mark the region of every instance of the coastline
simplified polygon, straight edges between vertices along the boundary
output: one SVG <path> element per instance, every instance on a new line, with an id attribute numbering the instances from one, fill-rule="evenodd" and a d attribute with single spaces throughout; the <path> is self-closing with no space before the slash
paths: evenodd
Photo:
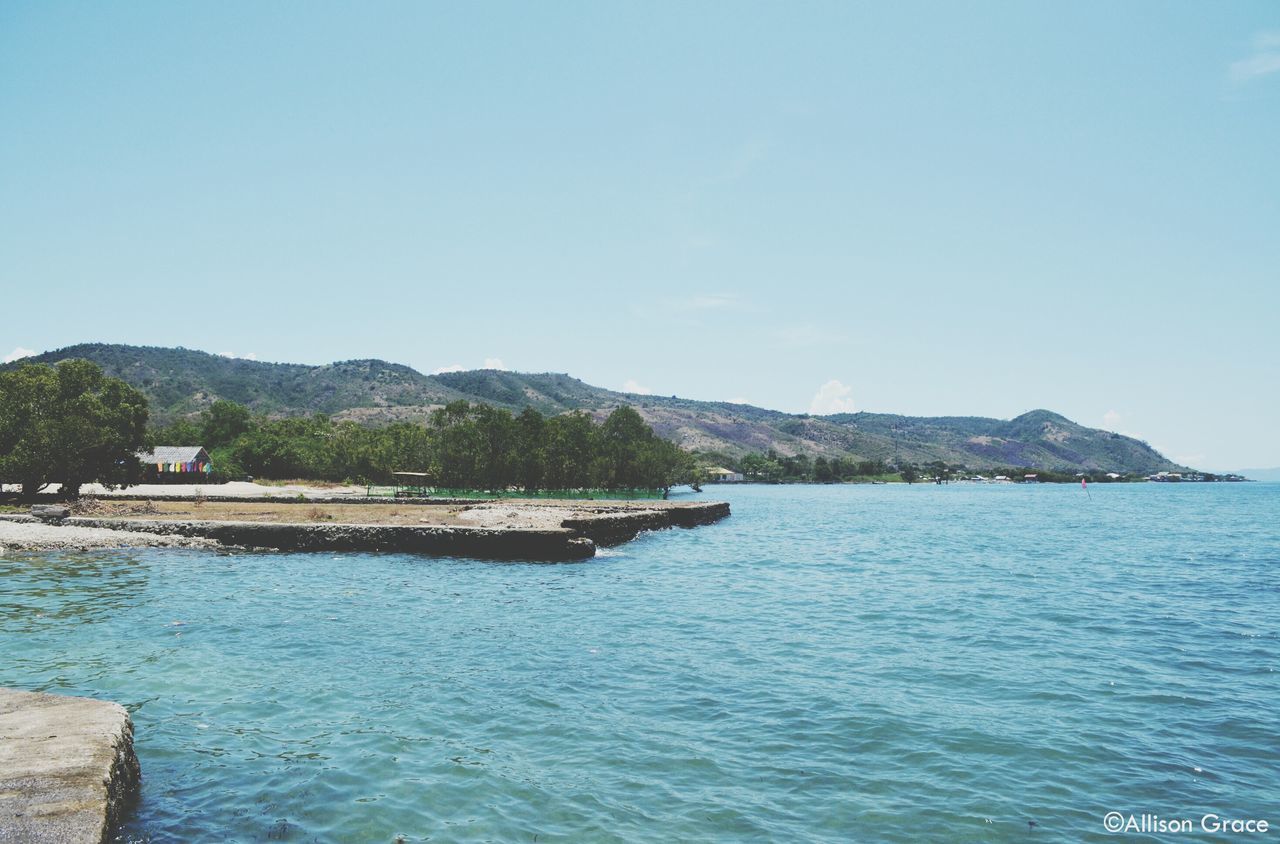
<path id="1" fill-rule="evenodd" d="M 45 521 L 23 514 L 0 516 L 0 546 L 20 550 L 83 550 L 91 548 L 152 547 L 248 548 L 299 551 L 358 550 L 502 560 L 568 561 L 592 559 L 598 546 L 616 545 L 631 540 L 644 531 L 709 524 L 727 517 L 731 510 L 726 502 L 562 502 L 509 500 L 498 502 L 445 503 L 429 500 L 402 500 L 377 506 L 341 499 L 299 501 L 149 501 L 133 506 L 123 501 L 82 503 L 64 517 Z"/>

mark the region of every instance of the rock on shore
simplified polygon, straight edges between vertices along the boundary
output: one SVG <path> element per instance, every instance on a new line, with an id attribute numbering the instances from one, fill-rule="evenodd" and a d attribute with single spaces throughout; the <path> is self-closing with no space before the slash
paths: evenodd
<path id="1" fill-rule="evenodd" d="M 170 547 L 219 547 L 218 543 L 207 539 L 77 526 L 45 524 L 33 519 L 0 519 L 0 552 L 7 551 L 61 550 L 68 551 L 95 549 L 149 546 Z"/>
<path id="2" fill-rule="evenodd" d="M 133 747 L 133 727 L 127 711 L 118 704 L 85 698 L 0 689 L 0 842 L 28 842 L 32 844 L 98 844 L 105 841 L 129 807 L 140 783 L 140 769 Z"/>

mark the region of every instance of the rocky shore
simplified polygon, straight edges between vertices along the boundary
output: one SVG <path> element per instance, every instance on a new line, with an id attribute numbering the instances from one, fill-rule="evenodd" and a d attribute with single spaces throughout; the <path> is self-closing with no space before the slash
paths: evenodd
<path id="1" fill-rule="evenodd" d="M 403 502 L 398 506 L 370 506 L 336 499 L 304 502 L 146 502 L 140 505 L 86 501 L 71 510 L 42 506 L 38 510 L 58 512 L 46 522 L 22 515 L 0 516 L 0 546 L 12 550 L 67 550 L 147 546 L 178 547 L 236 547 L 299 551 L 388 551 L 501 560 L 566 561 L 590 559 L 598 545 L 614 545 L 631 540 L 644 531 L 709 524 L 730 515 L 727 502 L 561 502 L 506 500 L 498 502 Z"/>
<path id="2" fill-rule="evenodd" d="M 9 551 L 73 551 L 130 547 L 196 547 L 207 548 L 218 547 L 218 543 L 210 539 L 139 532 L 100 527 L 46 524 L 33 517 L 0 517 L 0 554 Z"/>

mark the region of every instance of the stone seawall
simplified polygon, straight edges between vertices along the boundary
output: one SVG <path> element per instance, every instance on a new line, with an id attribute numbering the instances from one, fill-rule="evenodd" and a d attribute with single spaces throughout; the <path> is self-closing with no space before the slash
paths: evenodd
<path id="1" fill-rule="evenodd" d="M 29 844 L 100 844 L 107 841 L 133 803 L 140 781 L 140 768 L 133 747 L 133 727 L 127 711 L 118 704 L 85 698 L 0 689 L 0 842 L 25 842 Z"/>
<path id="2" fill-rule="evenodd" d="M 457 524 L 458 512 L 439 513 L 411 524 L 395 523 L 379 524 L 374 510 L 368 510 L 370 524 L 348 510 L 342 522 L 295 522 L 291 504 L 270 511 L 276 519 L 284 512 L 288 521 L 199 518 L 185 512 L 169 518 L 134 515 L 107 516 L 87 515 L 48 520 L 41 530 L 66 533 L 72 545 L 94 532 L 126 532 L 135 545 L 158 544 L 149 537 L 172 539 L 163 544 L 206 541 L 228 546 L 296 551 L 388 551 L 501 560 L 568 561 L 592 558 L 596 545 L 616 545 L 630 540 L 643 531 L 710 524 L 730 515 L 727 502 L 656 502 L 650 506 L 602 502 L 583 507 L 581 502 L 550 504 L 546 502 L 511 503 L 484 513 L 490 524 Z M 36 521 L 26 516 L 0 516 L 7 520 L 27 522 Z M 470 506 L 462 508 L 463 519 L 479 511 Z"/>
<path id="3" fill-rule="evenodd" d="M 594 557 L 595 545 L 591 540 L 566 529 L 510 529 L 428 526 L 282 523 L 228 521 L 164 521 L 158 520 L 72 517 L 63 521 L 65 525 L 110 528 L 139 532 L 169 534 L 212 539 L 224 545 L 283 550 L 311 551 L 330 550 L 363 551 L 389 551 L 502 560 L 570 561 Z"/>
<path id="4" fill-rule="evenodd" d="M 588 516 L 565 519 L 561 525 L 603 546 L 617 545 L 629 541 L 642 531 L 681 527 L 688 528 L 713 523 L 730 515 L 728 502 L 710 502 L 653 510 L 623 511 L 605 512 Z"/>

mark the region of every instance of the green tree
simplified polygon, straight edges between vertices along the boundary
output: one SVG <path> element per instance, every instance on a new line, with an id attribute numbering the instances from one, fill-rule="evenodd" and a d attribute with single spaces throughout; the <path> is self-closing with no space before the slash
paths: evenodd
<path id="1" fill-rule="evenodd" d="M 478 481 L 483 489 L 494 491 L 506 490 L 517 478 L 516 453 L 517 426 L 510 412 L 504 409 L 481 404 L 472 409 L 478 447 L 477 476 L 472 483 Z"/>
<path id="2" fill-rule="evenodd" d="M 431 470 L 433 455 L 433 443 L 430 431 L 422 425 L 404 422 L 392 424 L 380 430 L 376 446 L 378 454 L 376 465 L 378 473 L 371 481 L 390 482 L 392 473 L 398 471 L 426 472 Z"/>
<path id="3" fill-rule="evenodd" d="M 534 407 L 526 407 L 516 419 L 517 433 L 517 446 L 518 482 L 529 493 L 541 488 L 545 472 L 547 436 L 547 425 L 543 416 Z"/>
<path id="4" fill-rule="evenodd" d="M 778 460 L 777 453 L 771 450 L 768 454 L 761 454 L 755 453 L 746 455 L 740 462 L 740 467 L 745 476 L 753 480 L 768 482 L 776 482 L 782 478 L 782 468 Z"/>
<path id="5" fill-rule="evenodd" d="M 432 424 L 435 446 L 431 472 L 443 486 L 463 488 L 473 486 L 478 482 L 482 445 L 479 432 L 472 417 L 471 403 L 460 399 L 432 412 Z"/>
<path id="6" fill-rule="evenodd" d="M 595 463 L 597 431 L 589 416 L 581 412 L 575 412 L 551 418 L 547 423 L 546 468 L 546 488 L 564 490 L 592 487 L 598 482 L 594 474 Z"/>
<path id="7" fill-rule="evenodd" d="M 614 410 L 606 419 L 600 430 L 600 456 L 603 462 L 604 486 L 609 489 L 635 488 L 643 485 L 641 468 L 642 458 L 655 436 L 653 432 L 637 411 L 626 404 Z"/>
<path id="8" fill-rule="evenodd" d="M 30 364 L 0 373 L 0 480 L 21 485 L 24 496 L 31 497 L 51 483 L 60 483 L 63 497 L 76 498 L 82 484 L 96 481 L 113 487 L 138 481 L 142 468 L 135 454 L 145 444 L 148 410 L 145 396 L 119 379 L 107 377 L 96 364 L 74 358 L 51 366 Z"/>
<path id="9" fill-rule="evenodd" d="M 647 489 L 661 489 L 666 497 L 673 486 L 685 484 L 697 485 L 700 480 L 700 474 L 693 456 L 675 444 L 651 434 L 641 451 L 638 476 L 635 487 Z"/>
<path id="10" fill-rule="evenodd" d="M 261 420 L 248 431 L 237 439 L 232 449 L 232 456 L 235 462 L 251 475 L 277 479 L 302 478 L 329 479 L 330 475 L 326 468 L 325 449 L 333 434 L 332 425 L 328 418 L 321 414 L 310 418 L 273 420 Z"/>
<path id="11" fill-rule="evenodd" d="M 155 429 L 152 439 L 159 445 L 192 445 L 203 444 L 203 429 L 189 419 L 180 418 L 165 426 Z"/>
<path id="12" fill-rule="evenodd" d="M 214 448 L 229 444 L 242 434 L 249 430 L 251 422 L 250 410 L 243 405 L 228 400 L 218 400 L 202 413 L 201 421 L 202 445 L 208 448 Z M 181 444 L 197 444 L 191 442 Z"/>

